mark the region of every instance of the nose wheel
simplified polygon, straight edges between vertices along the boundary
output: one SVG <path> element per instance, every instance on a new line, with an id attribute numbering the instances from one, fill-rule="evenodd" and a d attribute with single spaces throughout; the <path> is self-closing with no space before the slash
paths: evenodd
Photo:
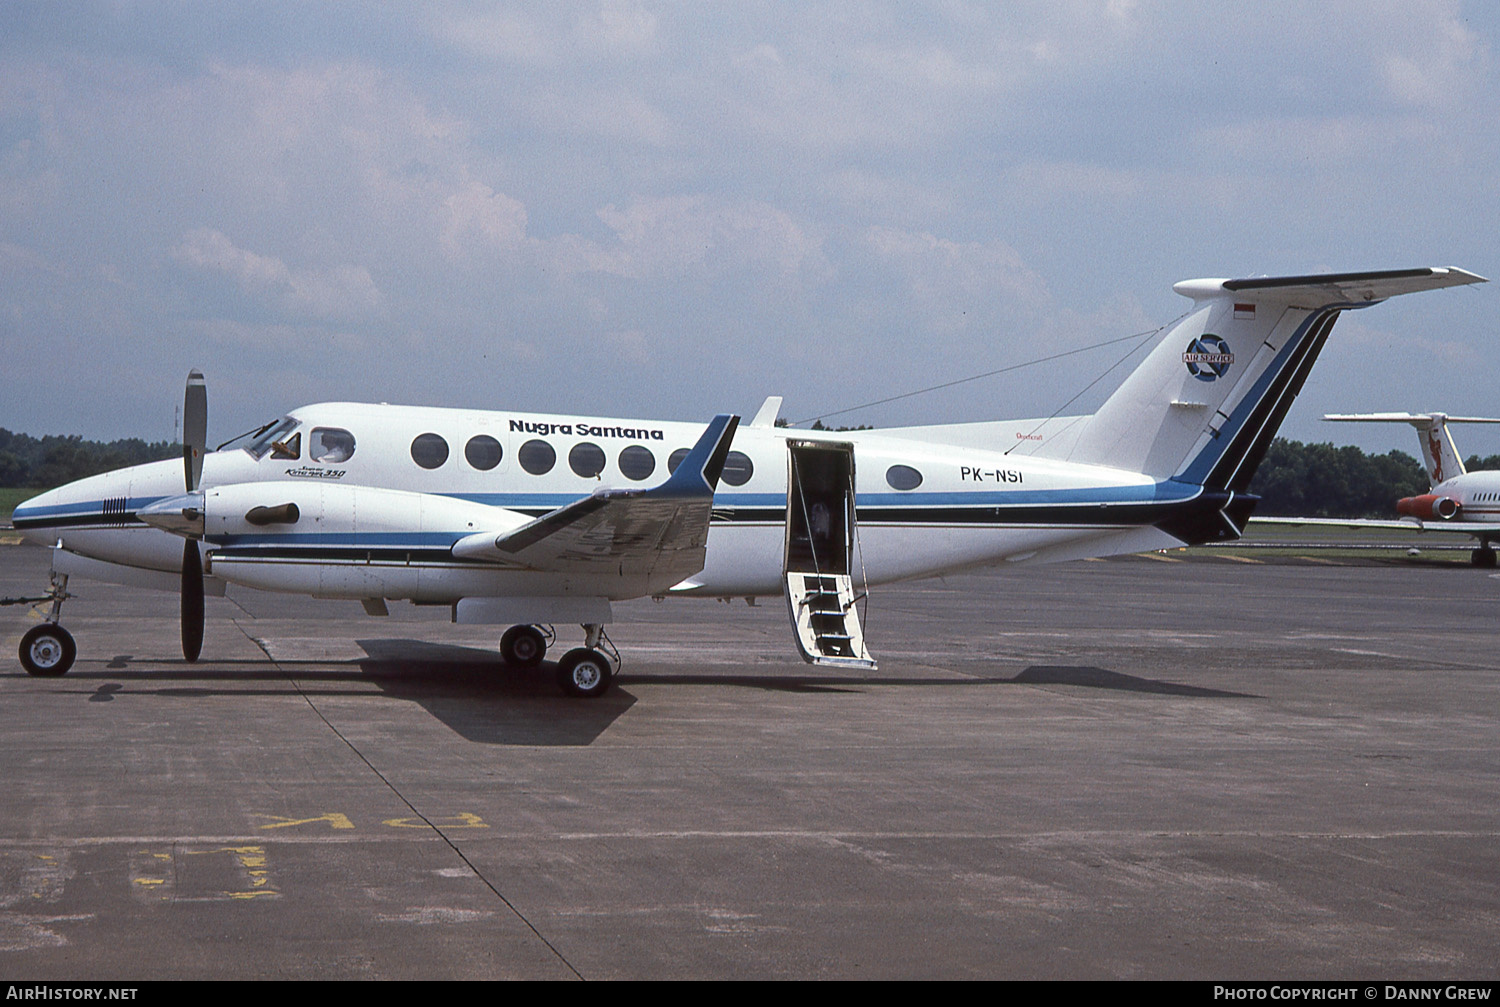
<path id="1" fill-rule="evenodd" d="M 47 594 L 39 597 L 12 599 L 4 599 L 4 604 L 21 603 L 51 602 L 51 610 L 47 621 L 23 634 L 19 649 L 19 661 L 29 675 L 44 677 L 56 677 L 65 674 L 73 664 L 77 653 L 76 643 L 70 633 L 58 624 L 63 601 L 72 596 L 67 591 L 68 576 L 53 571 Z"/>
<path id="2" fill-rule="evenodd" d="M 46 623 L 32 628 L 23 636 L 19 650 L 21 664 L 29 675 L 44 677 L 58 677 L 66 673 L 72 665 L 76 657 L 76 644 L 70 633 L 57 624 Z"/>

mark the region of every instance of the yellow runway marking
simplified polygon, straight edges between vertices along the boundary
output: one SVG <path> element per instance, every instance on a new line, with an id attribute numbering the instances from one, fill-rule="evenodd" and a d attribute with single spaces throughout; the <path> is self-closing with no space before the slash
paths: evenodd
<path id="1" fill-rule="evenodd" d="M 270 818 L 276 821 L 256 827 L 263 830 L 283 828 L 319 822 L 327 822 L 333 829 L 350 830 L 356 828 L 352 822 L 346 815 L 339 813 L 328 813 L 323 815 L 304 819 L 292 819 L 274 815 L 258 814 L 253 817 Z"/>
<path id="2" fill-rule="evenodd" d="M 460 813 L 449 818 L 436 818 L 431 820 L 432 827 L 456 828 L 490 828 L 478 815 L 471 813 Z M 385 820 L 381 824 L 394 828 L 429 828 L 428 822 L 418 818 L 397 818 Z"/>
<path id="3" fill-rule="evenodd" d="M 1264 561 L 1245 556 L 1241 556 L 1224 554 L 1220 554 L 1218 558 L 1234 562 L 1254 564 L 1262 564 Z"/>

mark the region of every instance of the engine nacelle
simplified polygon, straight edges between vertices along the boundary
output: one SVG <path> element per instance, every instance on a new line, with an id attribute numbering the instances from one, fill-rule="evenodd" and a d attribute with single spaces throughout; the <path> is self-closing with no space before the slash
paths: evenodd
<path id="1" fill-rule="evenodd" d="M 1424 494 L 1419 496 L 1404 498 L 1398 501 L 1396 508 L 1398 514 L 1424 520 L 1451 520 L 1461 513 L 1461 505 L 1450 497 L 1433 494 Z"/>
<path id="2" fill-rule="evenodd" d="M 503 533 L 530 521 L 518 512 L 439 495 L 333 483 L 278 481 L 235 484 L 204 489 L 201 506 L 202 535 L 209 548 L 210 572 L 230 582 L 268 590 L 300 592 L 322 597 L 423 599 L 427 594 L 421 579 L 422 567 L 449 558 L 452 542 L 478 532 Z"/>

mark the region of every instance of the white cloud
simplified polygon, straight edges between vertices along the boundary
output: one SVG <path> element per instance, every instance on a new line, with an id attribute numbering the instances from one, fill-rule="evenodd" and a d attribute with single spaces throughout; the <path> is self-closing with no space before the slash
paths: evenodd
<path id="1" fill-rule="evenodd" d="M 433 18 L 428 29 L 436 39 L 473 57 L 528 66 L 552 66 L 563 60 L 635 58 L 655 50 L 658 17 L 638 3 L 627 0 L 606 0 L 586 5 L 560 3 L 536 9 L 493 8 L 482 11 L 447 11 Z"/>
<path id="2" fill-rule="evenodd" d="M 652 51 L 656 42 L 657 17 L 640 4 L 626 0 L 603 0 L 596 9 L 579 17 L 576 22 L 576 31 L 581 38 L 602 50 L 620 54 L 636 54 Z"/>
<path id="3" fill-rule="evenodd" d="M 1199 4 L 1094 0 L 1019 3 L 699 5 L 567 0 L 548 6 L 451 0 L 432 8 L 379 7 L 359 19 L 323 5 L 290 5 L 274 26 L 243 18 L 232 38 L 213 5 L 134 5 L 75 13 L 76 30 L 58 33 L 46 19 L 9 19 L 0 77 L 0 289 L 10 345 L 43 347 L 127 428 L 126 392 L 104 386 L 152 343 L 220 354 L 203 366 L 261 368 L 256 345 L 340 331 L 379 347 L 366 372 L 284 385 L 339 395 L 549 408 L 551 394 L 593 394 L 603 411 L 690 415 L 723 405 L 711 381 L 663 390 L 644 380 L 599 383 L 568 363 L 594 348 L 626 370 L 712 344 L 719 378 L 821 402 L 835 375 L 820 368 L 862 358 L 855 380 L 900 384 L 891 363 L 914 344 L 942 375 L 959 376 L 1034 343 L 1114 334 L 1100 306 L 1138 295 L 1155 321 L 1180 309 L 1169 283 L 1193 275 L 1450 262 L 1483 271 L 1496 254 L 1500 95 L 1490 51 L 1500 31 L 1499 7 L 1455 0 L 1355 0 L 1247 5 L 1232 21 Z M 1466 299 L 1404 299 L 1368 313 L 1455 340 L 1494 291 L 1483 288 Z M 0 422 L 61 413 L 45 387 L 0 380 Z M 1071 368 L 1034 376 L 1038 397 L 1066 400 Z M 1483 367 L 1443 377 L 1483 395 Z M 471 361 L 524 359 L 529 366 L 475 371 Z M 560 386 L 526 379 L 540 370 L 562 375 Z M 1458 351 L 1435 344 L 1415 364 Z M 1345 366 L 1331 355 L 1316 376 Z"/>
<path id="4" fill-rule="evenodd" d="M 1417 31 L 1400 34 L 1391 40 L 1402 48 L 1384 57 L 1382 69 L 1386 83 L 1395 99 L 1407 104 L 1429 108 L 1448 106 L 1473 94 L 1482 86 L 1484 74 L 1488 67 L 1488 50 L 1477 34 L 1466 26 L 1457 12 L 1452 11 L 1441 17 L 1426 19 Z"/>
<path id="5" fill-rule="evenodd" d="M 177 261 L 199 270 L 222 275 L 236 282 L 242 290 L 276 304 L 293 313 L 321 318 L 354 318 L 367 316 L 381 308 L 383 297 L 365 267 L 345 264 L 319 269 L 291 269 L 282 260 L 237 247 L 228 237 L 213 229 L 199 228 L 185 234 L 171 252 Z"/>
<path id="6" fill-rule="evenodd" d="M 929 234 L 873 225 L 864 232 L 866 245 L 905 278 L 912 294 L 923 301 L 950 305 L 957 299 L 988 300 L 998 295 L 1007 300 L 1031 307 L 1040 306 L 1049 300 L 1046 284 L 1038 274 L 1028 267 L 1015 249 L 1002 242 L 959 242 Z"/>
<path id="7" fill-rule="evenodd" d="M 673 139 L 674 131 L 671 118 L 649 101 L 627 87 L 580 87 L 574 84 L 565 89 L 547 86 L 513 104 L 533 122 L 550 134 L 571 134 L 595 143 L 601 137 L 624 139 L 659 146 Z"/>
<path id="8" fill-rule="evenodd" d="M 444 200 L 441 245 L 450 259 L 460 259 L 471 242 L 476 242 L 486 248 L 507 251 L 519 248 L 526 236 L 527 215 L 524 207 L 520 202 L 494 190 L 476 179 L 470 178 L 455 192 Z"/>
<path id="9" fill-rule="evenodd" d="M 446 12 L 434 18 L 430 29 L 435 37 L 461 51 L 482 58 L 528 64 L 544 64 L 552 62 L 557 56 L 557 43 L 548 27 L 532 16 L 515 11 L 500 9 L 482 13 Z"/>
<path id="10" fill-rule="evenodd" d="M 702 196 L 677 196 L 634 200 L 622 210 L 611 204 L 598 212 L 598 218 L 614 232 L 615 242 L 603 244 L 572 239 L 556 245 L 557 261 L 575 271 L 598 271 L 634 279 L 666 279 L 694 273 L 719 273 L 749 269 L 759 276 L 815 280 L 825 275 L 826 265 L 819 240 L 789 214 L 767 204 L 754 202 L 726 202 Z"/>

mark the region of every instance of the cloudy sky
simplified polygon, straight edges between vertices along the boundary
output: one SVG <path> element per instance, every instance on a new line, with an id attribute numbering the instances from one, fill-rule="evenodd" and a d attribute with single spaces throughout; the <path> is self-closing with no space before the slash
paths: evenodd
<path id="1" fill-rule="evenodd" d="M 187 369 L 206 371 L 216 441 L 306 401 L 350 399 L 692 419 L 786 395 L 785 416 L 807 417 L 1153 328 L 1186 308 L 1170 284 L 1188 278 L 1453 264 L 1500 278 L 1500 11 L 1494 3 L 1361 0 L 1230 5 L 1138 0 L 1014 3 L 553 2 L 546 4 L 80 3 L 0 3 L 0 426 L 30 432 L 168 438 Z M 1414 409 L 1497 415 L 1498 284 L 1408 297 L 1344 318 L 1283 431 L 1293 437 L 1416 449 L 1409 431 L 1319 424 L 1321 412 Z M 840 421 L 888 424 L 1051 414 L 1120 358 L 1115 346 L 840 417 Z M 1464 453 L 1500 451 L 1500 434 L 1476 427 L 1459 432 Z"/>

